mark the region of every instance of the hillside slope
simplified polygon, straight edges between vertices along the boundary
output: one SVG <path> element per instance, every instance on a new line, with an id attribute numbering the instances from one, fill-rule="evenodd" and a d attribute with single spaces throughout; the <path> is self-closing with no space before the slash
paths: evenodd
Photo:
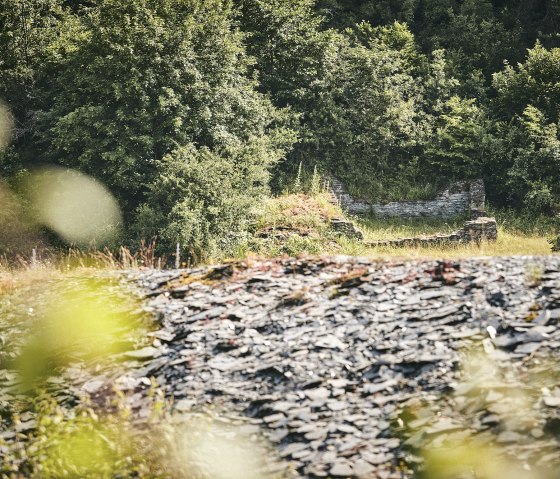
<path id="1" fill-rule="evenodd" d="M 149 309 L 158 315 L 160 323 L 158 357 L 144 365 L 139 374 L 156 376 L 180 413 L 211 410 L 226 421 L 262 431 L 285 462 L 287 474 L 298 477 L 351 477 L 394 478 L 423 477 L 432 479 L 513 477 L 539 479 L 558 477 L 560 469 L 560 380 L 558 364 L 560 343 L 560 257 L 520 257 L 466 260 L 456 263 L 432 262 L 373 262 L 359 258 L 338 257 L 317 259 L 255 260 L 186 271 L 150 272 L 135 276 L 150 298 Z"/>

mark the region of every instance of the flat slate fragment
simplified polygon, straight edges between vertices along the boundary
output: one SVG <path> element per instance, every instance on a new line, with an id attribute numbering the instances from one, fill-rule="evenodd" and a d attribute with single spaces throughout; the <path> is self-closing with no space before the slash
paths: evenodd
<path id="1" fill-rule="evenodd" d="M 162 352 L 158 349 L 150 346 L 137 350 L 129 351 L 123 354 L 124 356 L 131 359 L 142 360 L 149 360 L 160 356 Z"/>
<path id="2" fill-rule="evenodd" d="M 344 462 L 337 462 L 331 467 L 329 472 L 332 476 L 339 477 L 350 477 L 354 475 L 354 471 L 352 467 L 348 463 Z"/>
<path id="3" fill-rule="evenodd" d="M 560 397 L 544 397 L 543 400 L 544 404 L 549 407 L 560 408 Z"/>

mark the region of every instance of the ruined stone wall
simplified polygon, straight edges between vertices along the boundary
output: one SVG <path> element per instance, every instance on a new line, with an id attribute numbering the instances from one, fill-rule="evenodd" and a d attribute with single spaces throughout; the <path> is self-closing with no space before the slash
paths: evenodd
<path id="1" fill-rule="evenodd" d="M 483 180 L 468 182 L 455 183 L 432 200 L 392 202 L 385 204 L 377 204 L 358 199 L 349 194 L 345 187 L 337 178 L 330 176 L 326 180 L 330 192 L 343 209 L 352 214 L 372 214 L 378 217 L 385 218 L 395 217 L 400 218 L 411 218 L 428 217 L 446 219 L 469 214 L 472 209 L 484 209 L 485 199 L 485 192 Z"/>
<path id="2" fill-rule="evenodd" d="M 495 241 L 497 238 L 497 224 L 495 218 L 483 217 L 479 217 L 475 219 L 466 222 L 463 228 L 449 234 L 439 234 L 431 236 L 424 236 L 408 238 L 402 238 L 394 240 L 376 241 L 367 243 L 368 246 L 375 247 L 420 247 L 446 245 L 456 243 L 467 243 L 474 242 L 479 244 L 483 241 Z"/>
<path id="3" fill-rule="evenodd" d="M 353 222 L 343 218 L 332 218 L 330 224 L 331 228 L 337 233 L 351 239 L 355 239 L 360 241 L 363 240 L 363 233 L 357 228 Z"/>
<path id="4" fill-rule="evenodd" d="M 495 218 L 487 217 L 485 209 L 485 193 L 483 181 L 479 180 L 468 183 L 456 183 L 444 191 L 433 200 L 423 201 L 416 201 L 394 202 L 383 205 L 372 204 L 353 198 L 345 189 L 342 183 L 333 176 L 326 179 L 331 196 L 331 201 L 340 205 L 346 211 L 355 214 L 373 214 L 377 216 L 386 218 L 393 217 L 408 218 L 429 217 L 445 219 L 468 214 L 470 218 L 461 229 L 449 234 L 438 234 L 430 236 L 422 236 L 392 240 L 368 242 L 367 246 L 378 247 L 388 246 L 393 247 L 412 247 L 441 245 L 453 243 L 463 243 L 489 241 L 495 241 L 497 237 L 497 224 Z M 333 218 L 331 222 L 331 226 L 335 232 L 352 239 L 363 240 L 363 234 L 351 221 L 344 218 Z"/>

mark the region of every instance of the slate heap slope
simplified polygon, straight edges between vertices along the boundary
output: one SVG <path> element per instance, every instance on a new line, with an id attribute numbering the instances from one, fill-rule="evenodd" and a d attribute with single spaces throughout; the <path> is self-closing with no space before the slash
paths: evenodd
<path id="1" fill-rule="evenodd" d="M 421 262 L 390 263 L 343 257 L 316 259 L 257 260 L 181 271 L 133 273 L 130 277 L 140 285 L 148 301 L 146 309 L 157 316 L 160 329 L 154 333 L 156 353 L 134 372 L 139 377 L 156 377 L 180 414 L 189 414 L 210 408 L 226 420 L 258 431 L 271 442 L 282 461 L 275 471 L 293 477 L 413 478 L 424 466 L 421 450 L 433 450 L 455 437 L 475 437 L 489 447 L 497 447 L 510 464 L 517 464 L 520 471 L 540 471 L 538 478 L 557 478 L 560 470 L 560 327 L 560 257 L 526 257 L 464 260 L 459 263 Z M 492 367 L 490 376 L 478 375 L 474 386 L 463 369 L 471 351 Z M 523 408 L 517 401 L 523 395 Z"/>

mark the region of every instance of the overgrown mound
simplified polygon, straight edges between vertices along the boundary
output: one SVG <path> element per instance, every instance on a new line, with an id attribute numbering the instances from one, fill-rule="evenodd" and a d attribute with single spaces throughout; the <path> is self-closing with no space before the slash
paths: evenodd
<path id="1" fill-rule="evenodd" d="M 270 199 L 266 202 L 253 239 L 248 246 L 250 252 L 267 256 L 297 255 L 302 253 L 313 254 L 322 254 L 339 250 L 340 246 L 336 243 L 337 235 L 330 229 L 330 219 L 341 215 L 341 209 L 329 202 L 329 196 L 326 192 L 313 196 L 301 193 L 285 195 Z"/>

